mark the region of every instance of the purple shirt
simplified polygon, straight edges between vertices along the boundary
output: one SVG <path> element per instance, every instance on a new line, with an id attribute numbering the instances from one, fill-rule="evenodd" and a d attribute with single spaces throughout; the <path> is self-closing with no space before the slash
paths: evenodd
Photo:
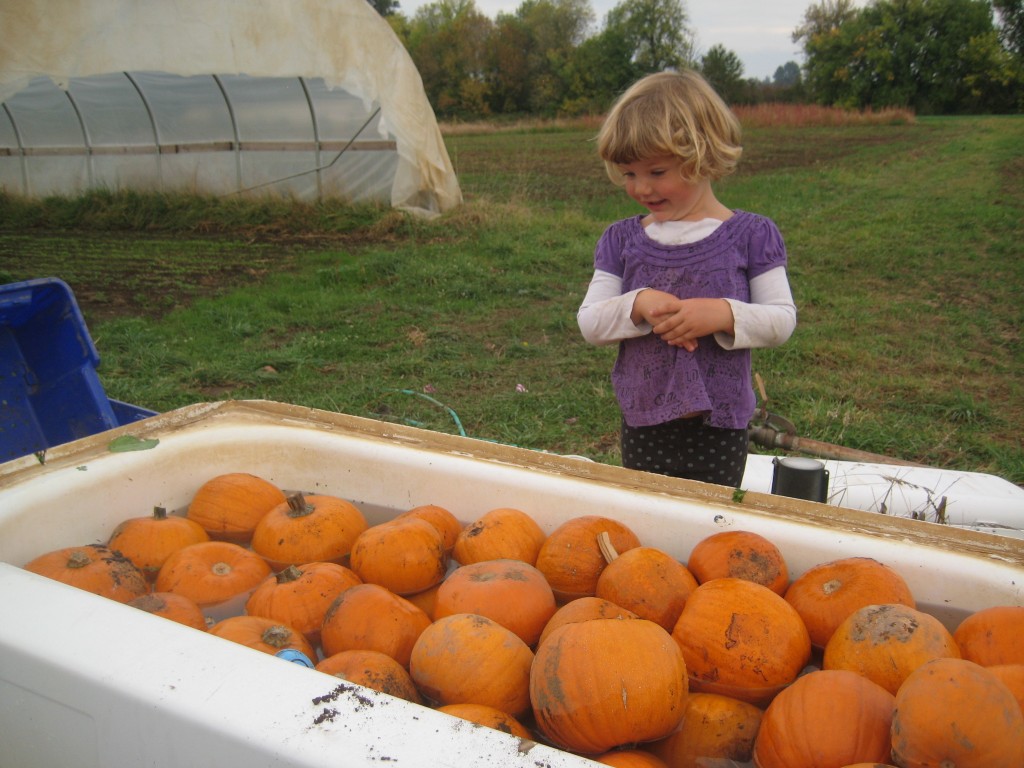
<path id="1" fill-rule="evenodd" d="M 594 268 L 621 277 L 623 293 L 646 286 L 684 298 L 727 298 L 750 302 L 750 279 L 786 263 L 786 251 L 780 232 L 769 218 L 737 210 L 712 235 L 695 243 L 677 246 L 665 246 L 648 237 L 641 223 L 642 214 L 609 225 L 596 246 Z M 696 413 L 705 413 L 708 425 L 732 429 L 747 429 L 756 405 L 751 379 L 751 350 L 724 350 L 711 335 L 701 338 L 694 353 L 667 344 L 652 332 L 643 336 L 622 340 L 611 378 L 626 423 L 632 427 L 650 426 Z"/>

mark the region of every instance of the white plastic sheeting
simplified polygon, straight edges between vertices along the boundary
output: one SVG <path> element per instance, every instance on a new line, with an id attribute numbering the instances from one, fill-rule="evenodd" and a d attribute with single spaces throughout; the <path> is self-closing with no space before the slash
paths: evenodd
<path id="1" fill-rule="evenodd" d="M 302 199 L 338 197 L 354 201 L 377 200 L 425 213 L 441 213 L 461 203 L 461 192 L 416 67 L 393 31 L 365 0 L 291 0 L 283 2 L 180 0 L 70 0 L 54 5 L 42 0 L 0 4 L 0 188 L 25 195 L 74 194 L 88 188 L 182 190 L 219 194 L 241 193 L 286 195 Z"/>

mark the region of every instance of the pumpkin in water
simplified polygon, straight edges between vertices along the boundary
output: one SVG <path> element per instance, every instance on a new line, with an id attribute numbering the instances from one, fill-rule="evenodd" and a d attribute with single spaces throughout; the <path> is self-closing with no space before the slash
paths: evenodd
<path id="1" fill-rule="evenodd" d="M 691 690 L 722 694 L 760 705 L 767 703 L 775 694 L 795 680 L 810 658 L 811 646 L 806 628 L 794 608 L 781 597 L 766 587 L 747 580 L 727 577 L 704 582 L 690 595 L 672 633 L 682 650 L 690 677 Z"/>
<path id="2" fill-rule="evenodd" d="M 783 596 L 789 584 L 788 566 L 780 550 L 772 541 L 756 532 L 741 531 L 723 531 L 704 538 L 695 545 L 686 563 L 687 567 L 699 583 L 722 577 L 732 577 L 745 579 L 762 585 Z"/>
<path id="3" fill-rule="evenodd" d="M 518 717 L 528 711 L 530 703 L 529 688 L 530 670 L 534 657 L 533 652 L 516 634 L 490 619 L 474 614 L 456 614 L 436 620 L 421 633 L 412 650 L 409 667 L 411 675 L 422 695 L 436 706 L 465 703 L 483 704 Z"/>
<path id="4" fill-rule="evenodd" d="M 404 667 L 408 667 L 412 649 L 421 634 L 431 623 L 431 619 L 419 608 L 404 598 L 377 584 L 359 584 L 342 591 L 326 611 L 321 630 L 321 642 L 325 656 L 348 650 L 375 650 L 392 657 Z"/>
<path id="5" fill-rule="evenodd" d="M 432 504 L 427 504 L 412 508 L 398 515 L 394 520 L 399 521 L 411 518 L 421 519 L 431 524 L 441 534 L 446 555 L 450 556 L 463 526 L 451 511 L 444 507 Z"/>
<path id="6" fill-rule="evenodd" d="M 599 542 L 607 562 L 598 579 L 595 596 L 609 601 L 634 613 L 641 618 L 653 621 L 671 633 L 689 595 L 698 587 L 696 579 L 682 563 L 658 548 L 642 546 L 633 548 L 621 554 L 617 553 L 603 534 Z"/>
<path id="7" fill-rule="evenodd" d="M 547 636 L 556 629 L 565 624 L 602 618 L 617 619 L 636 619 L 637 615 L 605 599 L 594 596 L 577 598 L 559 607 L 546 624 L 538 642 L 543 643 Z"/>
<path id="8" fill-rule="evenodd" d="M 760 768 L 833 768 L 851 763 L 886 760 L 890 753 L 890 730 L 896 701 L 893 695 L 868 679 L 844 670 L 817 670 L 802 676 L 777 696 L 765 710 L 754 746 L 754 762 Z"/>
<path id="9" fill-rule="evenodd" d="M 953 632 L 953 636 L 960 648 L 962 657 L 984 666 L 1011 664 L 1024 664 L 1024 606 L 995 606 L 979 610 L 963 619 Z"/>
<path id="10" fill-rule="evenodd" d="M 672 732 L 682 718 L 688 690 L 686 668 L 682 654 L 670 634 L 656 623 L 646 620 L 593 619 L 564 625 L 553 632 L 538 648 L 530 676 L 530 699 L 538 730 L 552 744 L 577 753 L 594 755 L 604 753 L 616 747 L 663 738 Z"/>
<path id="11" fill-rule="evenodd" d="M 518 559 L 535 566 L 538 554 L 546 536 L 536 521 L 525 512 L 516 508 L 501 507 L 489 510 L 478 519 L 460 531 L 452 553 L 455 560 L 463 565 L 494 559 Z"/>
<path id="12" fill-rule="evenodd" d="M 701 768 L 700 758 L 712 758 L 746 763 L 751 760 L 755 740 L 763 714 L 762 710 L 752 704 L 717 694 L 693 692 L 687 697 L 681 721 L 675 731 L 666 738 L 647 745 L 648 749 L 674 768 Z"/>
<path id="13" fill-rule="evenodd" d="M 938 766 L 954 766 L 958 768 L 992 768 L 1024 765 L 1024 714 L 1010 690 L 986 668 L 966 659 L 940 658 L 928 662 L 910 674 L 896 695 L 896 710 L 892 724 L 892 759 L 902 768 L 932 768 Z"/>
<path id="14" fill-rule="evenodd" d="M 358 536 L 353 545 L 350 557 L 350 566 L 364 582 L 378 584 L 399 595 L 413 594 L 430 589 L 440 583 L 447 573 L 449 558 L 446 553 L 444 538 L 435 526 L 423 519 L 414 516 L 390 521 L 369 527 Z"/>
<path id="15" fill-rule="evenodd" d="M 240 545 L 223 541 L 208 541 L 187 546 L 171 554 L 159 571 L 154 586 L 155 591 L 181 594 L 191 599 L 203 608 L 220 604 L 243 596 L 247 597 L 271 572 L 270 566 L 256 553 Z"/>
<path id="16" fill-rule="evenodd" d="M 267 618 L 255 616 L 231 616 L 215 623 L 208 629 L 208 633 L 272 655 L 284 650 L 289 649 L 300 651 L 313 662 L 317 657 L 314 648 L 308 643 L 303 634 L 288 626 Z"/>
<path id="17" fill-rule="evenodd" d="M 120 523 L 114 530 L 107 544 L 110 549 L 118 550 L 138 567 L 149 581 L 154 581 L 160 568 L 170 554 L 187 545 L 209 540 L 207 533 L 198 523 L 180 515 L 168 515 L 165 508 L 156 506 L 151 516 L 130 518 Z"/>
<path id="18" fill-rule="evenodd" d="M 553 531 L 545 540 L 539 551 L 535 565 L 545 576 L 552 588 L 559 605 L 580 597 L 595 595 L 598 579 L 607 562 L 599 546 L 599 536 L 603 533 L 607 534 L 615 551 L 620 554 L 640 545 L 638 537 L 627 525 L 603 516 L 589 515 L 568 520 Z"/>
<path id="19" fill-rule="evenodd" d="M 596 762 L 616 768 L 670 768 L 666 762 L 649 752 L 639 749 L 621 749 L 612 751 L 590 758 Z"/>
<path id="20" fill-rule="evenodd" d="M 245 606 L 245 613 L 273 619 L 293 627 L 303 633 L 313 646 L 320 644 L 320 632 L 326 613 L 338 596 L 347 589 L 362 583 L 358 576 L 345 566 L 327 562 L 313 562 L 298 566 L 290 566 L 276 574 L 266 577 L 247 599 Z"/>
<path id="21" fill-rule="evenodd" d="M 532 740 L 532 735 L 529 731 L 518 719 L 507 713 L 490 706 L 468 703 L 440 706 L 437 710 L 458 718 L 497 730 L 519 738 Z"/>
<path id="22" fill-rule="evenodd" d="M 119 552 L 102 545 L 84 545 L 57 549 L 36 557 L 25 565 L 23 569 L 37 574 L 119 602 L 126 603 L 149 592 L 150 586 L 143 574 L 130 560 Z"/>
<path id="23" fill-rule="evenodd" d="M 252 536 L 251 547 L 268 562 L 276 572 L 289 566 L 319 561 L 346 564 L 355 539 L 367 528 L 366 520 L 358 508 L 344 499 L 335 496 L 288 494 L 286 501 L 274 507 L 258 521 Z"/>
<path id="24" fill-rule="evenodd" d="M 836 629 L 825 648 L 822 665 L 824 669 L 843 669 L 857 673 L 880 685 L 894 695 L 908 675 L 915 669 L 934 658 L 945 657 L 960 658 L 960 652 L 951 634 L 936 617 L 901 604 L 866 606 L 855 611 Z"/>
<path id="25" fill-rule="evenodd" d="M 314 666 L 317 670 L 365 687 L 418 704 L 422 704 L 422 700 L 407 670 L 394 659 L 386 654 L 371 650 L 355 649 L 337 653 L 323 659 Z"/>
<path id="26" fill-rule="evenodd" d="M 271 482 L 249 473 L 233 472 L 216 476 L 203 483 L 193 496 L 187 511 L 187 517 L 202 526 L 211 539 L 243 544 L 248 544 L 260 519 L 274 507 L 286 501 L 285 493 Z"/>
<path id="27" fill-rule="evenodd" d="M 131 600 L 128 605 L 144 611 L 203 631 L 207 631 L 207 623 L 201 608 L 192 600 L 182 595 L 171 593 L 153 592 Z"/>
<path id="28" fill-rule="evenodd" d="M 1005 665 L 993 665 L 986 668 L 1007 686 L 1018 702 L 1024 713 L 1024 664 L 1007 664 Z"/>
<path id="29" fill-rule="evenodd" d="M 802 618 L 815 648 L 823 649 L 838 625 L 857 609 L 869 605 L 896 603 L 917 607 L 908 585 L 900 574 L 889 566 L 870 558 L 853 557 L 826 562 L 813 567 L 793 580 L 784 596 Z"/>
<path id="30" fill-rule="evenodd" d="M 434 620 L 458 613 L 472 613 L 488 617 L 515 633 L 529 646 L 535 645 L 548 621 L 557 610 L 553 593 L 542 573 L 533 566 L 520 560 L 502 559 L 478 562 L 458 567 L 448 575 L 438 588 L 433 614 Z"/>

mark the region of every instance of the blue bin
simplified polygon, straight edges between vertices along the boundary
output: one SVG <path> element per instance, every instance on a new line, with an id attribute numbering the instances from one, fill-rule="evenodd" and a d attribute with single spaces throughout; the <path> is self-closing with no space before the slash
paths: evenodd
<path id="1" fill-rule="evenodd" d="M 151 416 L 156 412 L 108 399 L 96 373 L 100 359 L 71 290 L 67 284 L 57 278 L 44 278 L 0 286 L 0 463 Z"/>

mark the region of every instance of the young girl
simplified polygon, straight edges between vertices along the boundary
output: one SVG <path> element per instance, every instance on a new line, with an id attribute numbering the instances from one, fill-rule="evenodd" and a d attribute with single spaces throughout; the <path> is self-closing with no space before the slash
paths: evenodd
<path id="1" fill-rule="evenodd" d="M 739 121 L 699 73 L 686 71 L 652 74 L 635 83 L 614 105 L 598 135 L 598 150 L 610 177 L 648 212 L 609 225 L 596 246 L 593 277 L 577 317 L 583 337 L 592 344 L 620 344 L 611 378 L 622 413 L 621 446 L 623 467 L 738 487 L 744 474 L 748 444 L 747 430 L 756 405 L 751 379 L 751 348 L 782 345 L 795 329 L 796 311 L 787 277 L 785 245 L 775 223 L 762 216 L 725 207 L 715 196 L 711 184 L 734 170 L 742 152 Z"/>

